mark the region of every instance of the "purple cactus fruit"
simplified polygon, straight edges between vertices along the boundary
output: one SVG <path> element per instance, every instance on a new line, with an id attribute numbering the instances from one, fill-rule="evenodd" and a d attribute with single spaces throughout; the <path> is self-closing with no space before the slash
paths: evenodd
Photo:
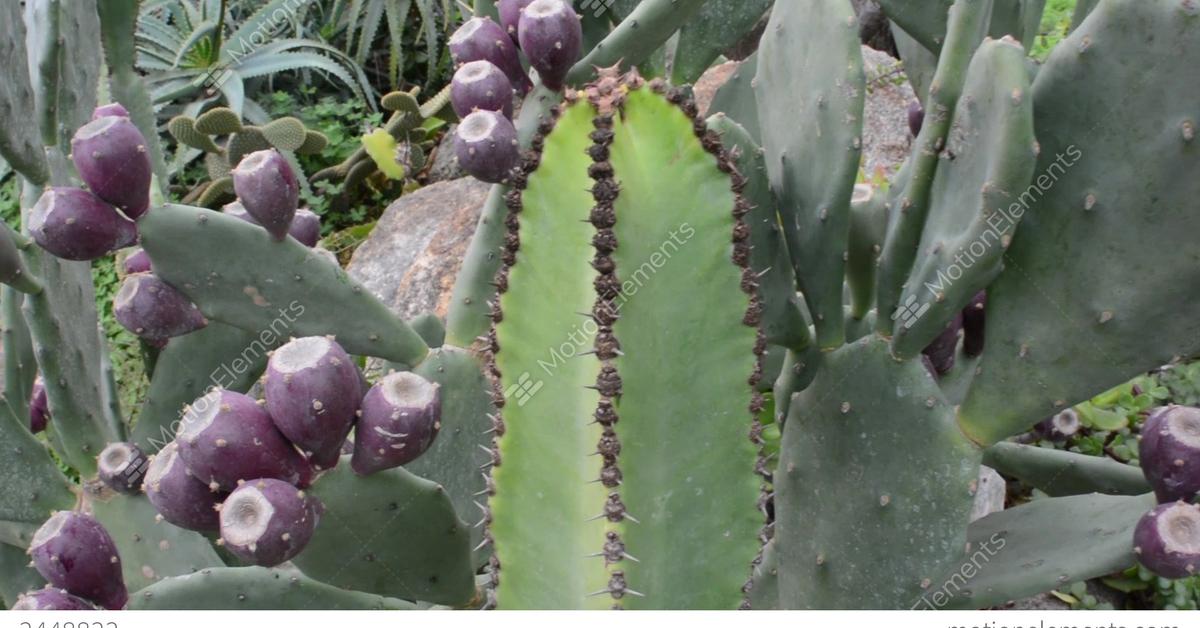
<path id="1" fill-rule="evenodd" d="M 481 60 L 463 64 L 455 74 L 451 86 L 451 99 L 454 110 L 460 118 L 464 118 L 474 111 L 480 110 L 501 112 L 505 117 L 511 119 L 513 115 L 513 88 L 510 81 L 498 67 L 486 60 Z"/>
<path id="2" fill-rule="evenodd" d="M 29 403 L 30 425 L 30 431 L 35 434 L 45 430 L 48 424 L 50 417 L 47 395 L 43 379 L 40 375 L 36 377 L 32 387 Z"/>
<path id="3" fill-rule="evenodd" d="M 139 242 L 140 236 L 136 222 L 122 216 L 118 216 L 117 221 L 117 237 L 113 247 L 114 250 L 124 248 L 135 245 Z"/>
<path id="4" fill-rule="evenodd" d="M 930 344 L 921 352 L 928 357 L 938 375 L 943 375 L 954 367 L 958 343 L 958 336 L 962 326 L 962 315 L 958 314 Z"/>
<path id="5" fill-rule="evenodd" d="M 299 203 L 299 184 L 295 174 L 287 160 L 275 149 L 253 152 L 244 157 L 232 172 L 235 193 L 245 210 L 277 240 L 283 240 L 287 234 Z"/>
<path id="6" fill-rule="evenodd" d="M 92 604 L 61 589 L 48 587 L 39 590 L 27 592 L 18 597 L 11 610 L 18 611 L 70 611 L 83 610 L 93 611 L 97 610 Z"/>
<path id="7" fill-rule="evenodd" d="M 32 209 L 30 215 L 30 231 L 34 239 L 43 249 L 60 258 L 76 261 L 90 261 L 104 256 L 117 248 L 120 243 L 128 237 L 126 230 L 119 222 L 122 218 L 116 209 L 88 191 L 75 188 L 58 187 L 47 189 Z"/>
<path id="8" fill-rule="evenodd" d="M 147 252 L 143 249 L 139 248 L 130 254 L 124 259 L 123 266 L 125 274 L 134 274 L 139 273 L 152 272 L 152 262 Z"/>
<path id="9" fill-rule="evenodd" d="M 966 356 L 977 357 L 983 353 L 985 342 L 985 314 L 987 299 L 987 291 L 979 291 L 962 311 L 963 324 L 963 351 Z"/>
<path id="10" fill-rule="evenodd" d="M 533 87 L 521 64 L 517 48 L 505 30 L 489 17 L 474 17 L 463 24 L 450 38 L 448 44 L 456 66 L 480 60 L 489 61 L 501 69 L 513 85 L 526 93 Z"/>
<path id="11" fill-rule="evenodd" d="M 353 471 L 360 475 L 367 475 L 411 462 L 427 450 L 434 440 L 440 428 L 441 401 L 439 385 L 410 372 L 398 372 L 387 375 L 367 393 L 362 402 L 362 409 L 355 433 L 355 448 L 351 463 Z"/>
<path id="12" fill-rule="evenodd" d="M 132 495 L 140 492 L 149 463 L 148 459 L 137 445 L 124 442 L 118 442 L 107 445 L 98 458 L 98 470 L 100 480 L 107 486 L 117 492 Z"/>
<path id="13" fill-rule="evenodd" d="M 321 231 L 321 223 L 319 215 L 306 208 L 302 208 L 297 210 L 289 229 L 289 234 L 298 241 L 311 248 L 316 246 L 320 239 Z"/>
<path id="14" fill-rule="evenodd" d="M 1065 441 L 1079 433 L 1082 428 L 1082 424 L 1077 411 L 1072 408 L 1068 408 L 1036 424 L 1035 431 L 1044 437 L 1057 442 Z"/>
<path id="15" fill-rule="evenodd" d="M 920 101 L 914 98 L 910 103 L 907 110 L 907 120 L 910 131 L 913 137 L 918 136 L 923 126 L 924 116 L 924 110 Z"/>
<path id="16" fill-rule="evenodd" d="M 219 529 L 219 516 L 217 507 L 228 493 L 212 491 L 209 486 L 192 475 L 178 454 L 178 445 L 174 440 L 153 456 L 143 482 L 143 490 L 162 519 L 176 526 L 195 531 L 214 531 Z"/>
<path id="17" fill-rule="evenodd" d="M 1143 423 L 1139 448 L 1140 465 L 1146 478 L 1155 492 L 1160 503 L 1178 501 L 1194 502 L 1200 490 L 1200 409 L 1186 406 L 1170 405 L 1155 410 Z"/>
<path id="18" fill-rule="evenodd" d="M 92 116 L 91 120 L 97 120 L 104 117 L 113 116 L 126 118 L 130 118 L 130 114 L 126 108 L 119 103 L 113 103 L 96 107 Z"/>
<path id="19" fill-rule="evenodd" d="M 117 549 L 111 537 L 101 524 L 87 514 L 70 511 L 60 511 L 51 516 L 36 532 L 30 544 L 29 550 L 35 568 L 51 585 L 96 603 L 109 610 L 121 609 L 125 604 L 128 596 L 122 575 L 121 564 Z"/>
<path id="20" fill-rule="evenodd" d="M 1195 575 L 1200 567 L 1200 505 L 1175 502 L 1160 505 L 1142 517 L 1135 528 L 1133 541 L 1135 554 L 1142 565 L 1158 576 L 1171 579 L 1183 578 Z"/>
<path id="21" fill-rule="evenodd" d="M 257 221 L 248 213 L 240 201 L 234 201 L 223 206 L 222 213 L 238 218 L 249 223 L 257 225 Z"/>
<path id="22" fill-rule="evenodd" d="M 272 353 L 267 367 L 263 387 L 267 410 L 280 432 L 307 455 L 314 466 L 321 469 L 336 467 L 340 454 L 340 447 L 351 430 L 363 397 L 358 368 L 343 348 L 331 339 L 323 337 L 307 337 L 292 340 Z"/>
<path id="23" fill-rule="evenodd" d="M 565 86 L 565 80 L 570 68 L 580 59 L 582 43 L 582 28 L 580 19 L 569 3 L 562 0 L 534 0 L 521 13 L 519 28 L 520 45 L 531 65 L 537 72 L 544 85 L 553 91 L 561 91 Z"/>
<path id="24" fill-rule="evenodd" d="M 216 490 L 233 491 L 240 482 L 265 478 L 279 479 L 294 484 L 302 483 L 308 476 L 308 464 L 278 430 L 266 410 L 251 397 L 225 389 L 215 389 L 193 402 L 187 409 L 176 437 L 180 456 L 193 476 Z"/>
<path id="25" fill-rule="evenodd" d="M 114 314 L 119 323 L 137 336 L 150 340 L 164 340 L 192 332 L 207 326 L 207 321 L 198 308 L 181 293 L 151 273 L 139 273 L 126 276 L 114 300 Z"/>
<path id="26" fill-rule="evenodd" d="M 501 114 L 490 111 L 477 111 L 464 118 L 456 130 L 456 155 L 460 165 L 464 170 L 479 180 L 489 183 L 498 183 L 506 181 L 519 162 L 519 147 L 515 128 L 511 122 Z"/>
<path id="27" fill-rule="evenodd" d="M 519 45 L 519 24 L 521 13 L 533 0 L 498 0 L 497 7 L 502 28 L 506 31 L 514 43 Z"/>
<path id="28" fill-rule="evenodd" d="M 243 560 L 259 566 L 274 567 L 296 556 L 306 547 L 317 525 L 323 508 L 318 500 L 286 482 L 272 479 L 260 479 L 244 483 L 227 498 L 220 508 L 220 527 L 222 544 L 231 552 Z"/>
<path id="29" fill-rule="evenodd" d="M 131 219 L 137 219 L 149 208 L 152 168 L 144 136 L 128 117 L 116 116 L 106 116 L 95 119 L 77 130 L 72 141 L 72 159 L 81 178 L 95 195 L 118 208 Z"/>

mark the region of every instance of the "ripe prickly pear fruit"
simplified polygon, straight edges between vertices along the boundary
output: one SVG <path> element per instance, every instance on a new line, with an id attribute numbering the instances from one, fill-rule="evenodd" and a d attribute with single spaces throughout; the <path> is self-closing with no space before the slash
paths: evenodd
<path id="1" fill-rule="evenodd" d="M 490 111 L 477 111 L 464 118 L 456 130 L 456 155 L 460 165 L 464 170 L 479 180 L 489 183 L 499 183 L 507 180 L 511 173 L 519 165 L 519 147 L 515 128 L 511 122 L 501 114 Z"/>
<path id="2" fill-rule="evenodd" d="M 1060 442 L 1076 435 L 1082 428 L 1078 413 L 1072 408 L 1068 408 L 1038 423 L 1034 430 L 1051 440 Z"/>
<path id="3" fill-rule="evenodd" d="M 86 610 L 93 611 L 97 609 L 89 602 L 70 594 L 66 590 L 49 587 L 42 589 L 28 592 L 19 596 L 11 610 L 18 611 L 63 611 Z"/>
<path id="4" fill-rule="evenodd" d="M 316 246 L 320 239 L 321 229 L 321 224 L 319 215 L 306 208 L 299 208 L 296 213 L 289 228 L 289 234 L 298 241 L 311 248 Z"/>
<path id="5" fill-rule="evenodd" d="M 195 531 L 214 531 L 219 529 L 219 515 L 217 507 L 228 493 L 212 491 L 209 486 L 192 475 L 178 454 L 178 445 L 174 440 L 153 456 L 143 482 L 143 490 L 162 519 L 176 526 Z"/>
<path id="6" fill-rule="evenodd" d="M 148 459 L 138 446 L 132 443 L 118 442 L 107 445 L 98 458 L 98 471 L 100 480 L 107 486 L 117 492 L 132 495 L 140 492 L 149 463 Z"/>
<path id="7" fill-rule="evenodd" d="M 79 129 L 72 139 L 72 159 L 81 178 L 95 195 L 118 208 L 131 219 L 136 219 L 149 209 L 152 170 L 145 138 L 129 118 L 120 116 L 104 116 L 90 122 Z"/>
<path id="8" fill-rule="evenodd" d="M 306 208 L 301 208 L 296 211 L 288 230 L 289 235 L 310 248 L 315 247 L 320 239 L 321 227 L 320 216 Z M 225 205 L 222 209 L 222 213 L 235 217 L 255 225 L 259 225 L 258 221 L 251 215 L 238 200 Z"/>
<path id="9" fill-rule="evenodd" d="M 920 101 L 914 98 L 910 103 L 907 110 L 907 120 L 910 131 L 913 137 L 918 136 L 923 126 L 924 116 L 924 110 Z"/>
<path id="10" fill-rule="evenodd" d="M 244 157 L 231 174 L 233 179 L 235 193 L 245 210 L 277 240 L 283 240 L 287 234 L 299 203 L 299 183 L 290 165 L 278 151 L 270 149 L 252 153 Z"/>
<path id="11" fill-rule="evenodd" d="M 95 108 L 91 120 L 97 120 L 104 117 L 113 116 L 126 118 L 130 118 L 130 114 L 126 108 L 119 103 L 114 102 L 106 105 L 102 105 Z"/>
<path id="12" fill-rule="evenodd" d="M 565 86 L 565 79 L 570 69 L 581 57 L 582 29 L 580 18 L 565 0 L 534 0 L 521 13 L 519 24 L 519 34 L 520 46 L 545 86 L 555 91 L 561 91 Z"/>
<path id="13" fill-rule="evenodd" d="M 962 327 L 962 315 L 958 314 L 933 341 L 921 352 L 929 358 L 931 363 L 938 375 L 942 375 L 952 369 L 955 363 L 959 333 Z"/>
<path id="14" fill-rule="evenodd" d="M 240 482 L 265 478 L 279 479 L 296 485 L 309 478 L 309 465 L 277 429 L 267 411 L 251 397 L 225 389 L 215 389 L 193 402 L 187 409 L 176 437 L 180 456 L 193 476 L 216 490 L 233 491 Z"/>
<path id="15" fill-rule="evenodd" d="M 122 575 L 120 558 L 112 538 L 99 522 L 86 514 L 70 511 L 60 511 L 51 516 L 34 535 L 29 548 L 35 568 L 51 585 L 96 603 L 109 610 L 121 609 L 125 604 L 128 596 Z"/>
<path id="16" fill-rule="evenodd" d="M 123 219 L 115 208 L 88 191 L 75 188 L 58 187 L 47 189 L 32 209 L 30 215 L 30 231 L 37 244 L 55 256 L 74 261 L 90 261 L 104 256 L 118 247 L 128 236 L 127 229 L 118 221 Z"/>
<path id="17" fill-rule="evenodd" d="M 116 241 L 113 247 L 114 250 L 125 248 L 137 244 L 140 238 L 139 232 L 135 222 L 123 216 L 118 216 L 117 221 L 118 228 Z"/>
<path id="18" fill-rule="evenodd" d="M 152 262 L 147 252 L 143 249 L 139 248 L 130 254 L 124 259 L 123 266 L 125 274 L 131 274 L 152 272 Z"/>
<path id="19" fill-rule="evenodd" d="M 222 213 L 233 216 L 249 223 L 257 225 L 257 221 L 248 213 L 240 201 L 234 201 L 222 207 Z"/>
<path id="20" fill-rule="evenodd" d="M 986 290 L 978 292 L 962 311 L 963 325 L 963 350 L 965 355 L 972 357 L 978 356 L 983 352 L 985 343 L 985 313 L 987 298 Z"/>
<path id="21" fill-rule="evenodd" d="M 45 430 L 48 424 L 50 417 L 48 405 L 48 399 L 43 378 L 39 375 L 35 379 L 31 392 L 29 403 L 30 423 L 30 431 L 35 434 Z"/>
<path id="22" fill-rule="evenodd" d="M 441 401 L 439 385 L 410 372 L 390 373 L 368 391 L 363 399 L 361 413 L 355 432 L 355 447 L 351 462 L 353 471 L 360 475 L 367 475 L 386 469 L 403 465 L 416 459 L 430 447 L 440 428 Z"/>
<path id="23" fill-rule="evenodd" d="M 1177 579 L 1195 575 L 1200 567 L 1200 506 L 1181 502 L 1161 504 L 1141 518 L 1134 531 L 1134 551 L 1140 563 L 1153 573 L 1164 578 Z"/>
<path id="24" fill-rule="evenodd" d="M 227 498 L 220 508 L 220 523 L 221 537 L 224 547 L 243 560 L 259 566 L 274 567 L 298 555 L 307 545 L 318 523 L 322 508 L 320 502 L 294 486 L 282 481 L 271 479 L 259 479 L 244 483 Z"/>
<path id="25" fill-rule="evenodd" d="M 151 273 L 139 273 L 126 276 L 114 300 L 114 314 L 119 323 L 134 334 L 146 339 L 160 341 L 192 332 L 207 326 L 207 321 L 199 309 L 182 294 Z"/>
<path id="26" fill-rule="evenodd" d="M 1139 448 L 1140 464 L 1146 478 L 1155 492 L 1160 503 L 1178 501 L 1194 502 L 1200 491 L 1200 409 L 1185 406 L 1169 405 L 1155 410 L 1143 424 Z"/>
<path id="27" fill-rule="evenodd" d="M 519 45 L 519 22 L 522 10 L 534 0 L 498 0 L 497 7 L 502 28 L 506 31 L 515 44 Z"/>
<path id="28" fill-rule="evenodd" d="M 263 387 L 267 410 L 279 430 L 306 455 L 314 466 L 320 469 L 328 469 L 337 465 L 342 444 L 351 430 L 363 397 L 358 369 L 349 355 L 333 340 L 323 337 L 307 337 L 292 340 L 272 353 L 267 367 Z"/>
<path id="29" fill-rule="evenodd" d="M 448 44 L 455 64 L 459 65 L 481 60 L 489 61 L 502 70 L 512 83 L 524 93 L 528 92 L 532 86 L 521 64 L 516 46 L 502 27 L 488 17 L 474 17 L 463 24 L 450 38 Z"/>
<path id="30" fill-rule="evenodd" d="M 511 120 L 513 114 L 513 90 L 512 83 L 498 67 L 485 59 L 464 64 L 456 71 L 451 86 L 451 99 L 454 110 L 460 118 L 464 118 L 474 111 L 479 110 L 499 112 Z"/>

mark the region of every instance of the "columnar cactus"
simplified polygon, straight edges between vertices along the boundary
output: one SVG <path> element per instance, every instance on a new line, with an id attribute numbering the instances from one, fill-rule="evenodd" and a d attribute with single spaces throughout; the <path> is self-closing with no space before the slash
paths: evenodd
<path id="1" fill-rule="evenodd" d="M 402 321 L 313 246 L 315 224 L 297 208 L 294 164 L 256 140 L 216 147 L 212 135 L 246 130 L 220 109 L 172 125 L 172 133 L 228 158 L 229 190 L 251 217 L 162 201 L 148 172 L 163 173 L 146 91 L 132 71 L 131 0 L 94 3 L 37 0 L 0 7 L 0 62 L 15 71 L 0 93 L 0 111 L 32 112 L 39 124 L 0 127 L 0 152 L 23 178 L 23 232 L 0 231 L 0 267 L 5 373 L 0 435 L 13 453 L 0 458 L 0 476 L 23 479 L 0 492 L 0 582 L 21 584 L 4 602 L 19 608 L 414 608 L 416 604 L 508 608 L 981 608 L 1141 563 L 1165 578 L 1191 575 L 1197 567 L 1197 424 L 1191 408 L 1162 408 L 1147 423 L 1140 471 L 1114 462 L 1005 442 L 1093 393 L 1178 356 L 1199 353 L 1195 261 L 1182 254 L 1200 221 L 1187 204 L 1200 195 L 1194 134 L 1200 86 L 1172 79 L 1174 68 L 1200 62 L 1200 15 L 1179 0 L 1102 0 L 1032 79 L 1018 40 L 1027 28 L 984 0 L 943 0 L 897 19 L 936 60 L 911 156 L 888 191 L 855 188 L 865 87 L 855 21 L 848 0 L 776 3 L 758 53 L 727 84 L 706 121 L 682 88 L 632 72 L 665 73 L 652 55 L 678 32 L 673 76 L 686 77 L 715 59 L 715 17 L 702 0 L 649 0 L 614 8 L 617 24 L 572 16 L 562 0 L 500 3 L 502 24 L 475 17 L 450 42 L 460 69 L 460 161 L 494 187 L 457 283 L 448 321 Z M 117 317 L 145 338 L 152 380 L 137 423 L 126 423 L 100 336 L 87 263 L 137 241 Z M 1052 496 L 968 522 L 981 461 Z M 409 93 L 388 94 L 388 134 L 406 135 L 453 98 L 453 86 L 423 109 Z M 309 138 L 286 122 L 259 131 L 298 151 Z M 95 107 L 102 44 L 117 102 Z M 726 22 L 750 28 L 767 6 L 745 1 Z M 987 568 L 967 576 L 959 567 L 1003 539 Z M 513 86 L 529 93 L 514 121 L 507 97 Z M 370 355 L 384 372 L 368 382 L 357 361 Z M 334 175 L 369 170 L 365 151 Z M 115 154 L 134 169 L 116 173 Z M 778 433 L 778 456 L 763 448 Z M 539 75 L 524 75 L 522 53 Z"/>

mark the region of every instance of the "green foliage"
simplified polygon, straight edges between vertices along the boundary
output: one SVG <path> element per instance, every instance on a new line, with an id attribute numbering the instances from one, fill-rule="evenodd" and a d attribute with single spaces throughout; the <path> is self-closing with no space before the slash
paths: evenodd
<path id="1" fill-rule="evenodd" d="M 306 83 L 314 76 L 319 76 L 358 99 L 370 101 L 374 91 L 360 65 L 350 56 L 322 41 L 304 36 L 305 26 L 314 13 L 309 2 L 298 3 L 287 0 L 260 2 L 234 0 L 223 14 L 224 4 L 206 0 L 170 0 L 144 4 L 138 19 L 137 41 L 138 47 L 137 67 L 145 73 L 156 104 L 186 103 L 210 89 L 239 115 L 268 89 L 269 83 L 261 78 L 292 79 Z"/>
<path id="2" fill-rule="evenodd" d="M 1042 62 L 1048 57 L 1050 52 L 1068 33 L 1072 24 L 1072 18 L 1076 5 L 1076 0 L 1048 0 L 1041 22 L 1039 31 L 1029 55 Z"/>

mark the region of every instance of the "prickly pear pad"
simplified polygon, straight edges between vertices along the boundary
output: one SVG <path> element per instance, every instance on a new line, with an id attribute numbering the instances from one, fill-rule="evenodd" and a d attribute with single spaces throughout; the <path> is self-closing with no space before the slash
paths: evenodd
<path id="1" fill-rule="evenodd" d="M 775 475 L 776 549 L 779 553 L 779 589 L 782 609 L 908 608 L 925 592 L 925 588 L 960 556 L 966 540 L 966 526 L 977 482 L 981 452 L 959 432 L 952 409 L 919 359 L 897 362 L 889 354 L 887 341 L 873 334 L 828 355 L 813 384 L 794 397 L 781 448 L 782 455 Z"/>
<path id="2" fill-rule="evenodd" d="M 174 205 L 154 208 L 139 220 L 143 246 L 152 259 L 156 273 L 195 302 L 209 319 L 224 322 L 255 332 L 297 337 L 330 334 L 351 354 L 376 356 L 411 365 L 419 363 L 429 350 L 412 329 L 337 266 L 295 240 L 273 241 L 265 230 L 229 215 L 204 209 Z M 347 318 L 346 312 L 355 312 L 354 319 Z"/>
<path id="3" fill-rule="evenodd" d="M 865 88 L 857 21 L 848 0 L 780 3 L 773 11 L 759 51 L 755 86 L 767 168 L 788 238 L 788 248 L 799 284 L 813 317 L 821 349 L 833 349 L 844 343 L 843 291 L 845 258 L 848 243 L 851 199 L 860 161 Z"/>
<path id="4" fill-rule="evenodd" d="M 1200 231 L 1200 214 L 1195 209 L 1200 190 L 1200 138 L 1196 137 L 1200 120 L 1200 81 L 1164 80 L 1200 63 L 1200 12 L 1194 3 L 1171 0 L 1105 0 L 1053 53 L 1038 74 L 1032 90 L 1035 125 L 1041 150 L 1023 222 L 1005 256 L 1005 269 L 988 290 L 986 344 L 980 368 L 961 410 L 963 430 L 986 445 L 1023 431 L 1044 418 L 1151 368 L 1200 352 L 1200 268 L 1192 235 Z M 1146 66 L 1159 66 L 1166 75 L 1146 71 Z"/>

